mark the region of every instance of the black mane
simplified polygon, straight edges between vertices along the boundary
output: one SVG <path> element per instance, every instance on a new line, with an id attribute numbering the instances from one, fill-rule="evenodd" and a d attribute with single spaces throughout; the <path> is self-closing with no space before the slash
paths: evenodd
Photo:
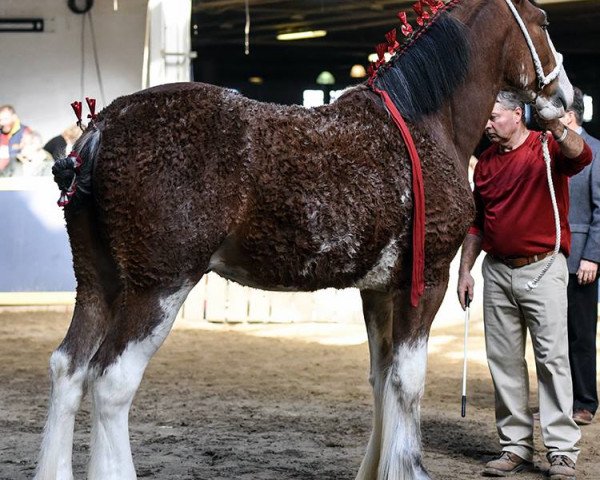
<path id="1" fill-rule="evenodd" d="M 470 47 L 465 26 L 446 12 L 442 12 L 436 20 L 427 27 L 413 43 L 395 55 L 388 65 L 384 66 L 378 71 L 374 85 L 378 88 L 386 91 L 403 117 L 410 121 L 417 121 L 421 116 L 435 112 L 440 108 L 442 104 L 465 79 L 469 63 Z"/>

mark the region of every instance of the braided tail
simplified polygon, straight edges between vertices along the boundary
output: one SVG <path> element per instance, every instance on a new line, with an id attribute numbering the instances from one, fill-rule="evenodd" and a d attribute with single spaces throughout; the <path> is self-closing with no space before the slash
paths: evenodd
<path id="1" fill-rule="evenodd" d="M 81 200 L 91 194 L 92 188 L 92 173 L 93 167 L 100 145 L 100 139 L 101 133 L 97 126 L 96 124 L 87 129 L 82 136 L 76 143 L 72 152 L 65 158 L 61 158 L 56 160 L 53 166 L 52 171 L 55 180 L 61 192 L 61 196 L 57 202 L 59 206 L 64 207 L 71 203 L 75 199 Z"/>

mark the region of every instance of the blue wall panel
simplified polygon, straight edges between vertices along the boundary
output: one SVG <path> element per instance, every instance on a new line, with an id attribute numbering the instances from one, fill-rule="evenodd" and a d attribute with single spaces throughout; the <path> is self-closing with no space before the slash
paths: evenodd
<path id="1" fill-rule="evenodd" d="M 27 190 L 10 190 L 0 189 L 0 292 L 75 291 L 75 282 L 72 267 L 72 259 L 62 211 L 56 204 L 58 189 L 50 179 L 31 179 L 33 185 L 29 185 Z"/>

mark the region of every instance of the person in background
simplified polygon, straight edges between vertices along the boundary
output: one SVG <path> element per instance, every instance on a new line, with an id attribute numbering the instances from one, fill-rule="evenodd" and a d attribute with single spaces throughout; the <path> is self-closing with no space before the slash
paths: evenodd
<path id="1" fill-rule="evenodd" d="M 49 153 L 54 160 L 65 157 L 67 153 L 71 151 L 73 146 L 76 141 L 82 134 L 81 128 L 74 124 L 67 128 L 59 135 L 52 138 L 44 145 L 43 149 Z"/>
<path id="2" fill-rule="evenodd" d="M 2 105 L 0 108 L 0 176 L 10 176 L 14 174 L 16 157 L 20 152 L 22 139 L 24 134 L 29 131 L 29 128 L 21 124 L 14 108 L 9 105 Z"/>
<path id="3" fill-rule="evenodd" d="M 568 321 L 569 355 L 574 397 L 573 408 L 573 418 L 578 425 L 587 425 L 591 423 L 598 407 L 598 400 L 596 380 L 596 342 L 598 307 L 598 266 L 600 259 L 600 141 L 590 135 L 582 128 L 584 111 L 583 94 L 580 89 L 575 88 L 574 102 L 561 120 L 567 127 L 581 136 L 593 151 L 593 162 L 572 178 L 569 185 L 570 197 L 569 222 L 572 234 L 571 251 L 568 261 L 569 274 L 568 291 Z"/>
<path id="4" fill-rule="evenodd" d="M 560 251 L 535 288 L 529 288 L 528 284 L 539 276 L 553 252 L 556 239 L 555 223 L 548 184 L 540 132 L 528 130 L 524 122 L 524 104 L 514 93 L 500 92 L 485 128 L 492 145 L 481 154 L 474 173 L 476 218 L 463 243 L 457 291 L 461 305 L 465 308 L 466 295 L 473 299 L 474 280 L 470 272 L 482 248 L 487 253 L 482 266 L 484 282 L 483 307 L 487 359 L 494 385 L 496 424 L 502 449 L 501 455 L 486 464 L 483 475 L 505 477 L 533 467 L 534 441 L 534 421 L 529 405 L 529 381 L 525 352 L 527 329 L 531 335 L 537 370 L 541 431 L 550 464 L 549 475 L 551 480 L 574 480 L 580 430 L 572 418 L 572 392 L 567 343 L 567 290 L 568 274 L 565 255 L 570 251 L 570 237 L 567 219 L 568 207 L 568 177 L 579 172 L 592 161 L 592 153 L 581 137 L 557 120 L 546 122 L 542 127 L 552 133 L 547 136 L 555 192 L 561 219 L 561 234 Z"/>
<path id="5" fill-rule="evenodd" d="M 24 133 L 21 144 L 21 150 L 17 157 L 17 162 L 15 162 L 15 174 L 25 176 L 50 176 L 53 163 L 52 159 L 49 153 L 42 148 L 43 143 L 41 135 L 37 132 L 31 130 Z"/>

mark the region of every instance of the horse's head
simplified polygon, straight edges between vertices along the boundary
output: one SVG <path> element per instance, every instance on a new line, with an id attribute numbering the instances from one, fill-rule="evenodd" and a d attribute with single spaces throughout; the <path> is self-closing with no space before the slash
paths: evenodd
<path id="1" fill-rule="evenodd" d="M 535 100 L 535 107 L 541 118 L 548 120 L 558 118 L 564 115 L 565 110 L 573 101 L 573 88 L 562 66 L 562 57 L 554 48 L 547 31 L 549 23 L 545 12 L 536 6 L 529 0 L 497 0 L 502 3 L 501 8 L 508 8 L 509 22 L 513 22 L 505 43 L 505 87 L 516 89 L 524 92 L 531 100 Z"/>

